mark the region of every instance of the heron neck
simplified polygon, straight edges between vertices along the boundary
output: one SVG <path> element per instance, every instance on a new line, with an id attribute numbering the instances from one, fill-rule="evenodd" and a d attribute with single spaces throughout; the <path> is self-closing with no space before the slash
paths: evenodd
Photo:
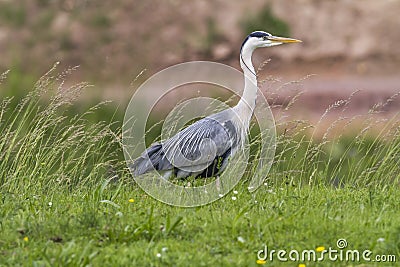
<path id="1" fill-rule="evenodd" d="M 251 60 L 254 48 L 245 46 L 242 49 L 240 56 L 240 63 L 244 73 L 244 89 L 243 94 L 241 99 L 237 105 L 238 110 L 247 121 L 251 119 L 256 103 L 257 93 L 258 89 L 257 84 L 257 79 L 255 70 Z"/>

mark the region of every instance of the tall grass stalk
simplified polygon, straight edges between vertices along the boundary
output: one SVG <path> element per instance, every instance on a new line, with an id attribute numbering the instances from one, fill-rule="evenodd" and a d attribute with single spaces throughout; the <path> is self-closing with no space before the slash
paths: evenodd
<path id="1" fill-rule="evenodd" d="M 118 146 L 116 136 L 110 129 L 110 123 L 103 122 L 93 123 L 86 118 L 105 103 L 100 103 L 83 113 L 72 116 L 68 113 L 68 109 L 83 90 L 89 86 L 87 83 L 81 83 L 71 86 L 65 86 L 65 79 L 75 69 L 73 68 L 57 74 L 56 63 L 48 72 L 39 79 L 31 92 L 13 107 L 13 98 L 5 98 L 0 104 L 0 130 L 2 134 L 0 138 L 0 186 L 2 190 L 11 192 L 38 191 L 59 190 L 64 187 L 71 189 L 95 184 L 111 175 L 110 170 L 116 170 Z"/>
<path id="2" fill-rule="evenodd" d="M 276 126 L 278 130 L 277 143 L 277 150 L 271 171 L 268 175 L 268 181 L 273 184 L 279 184 L 318 185 L 340 187 L 346 186 L 355 187 L 370 187 L 390 185 L 398 185 L 400 181 L 400 112 L 389 112 L 385 110 L 391 103 L 398 100 L 399 92 L 383 102 L 375 104 L 368 112 L 357 114 L 352 117 L 346 117 L 346 111 L 358 91 L 353 92 L 347 99 L 339 100 L 331 104 L 321 116 L 317 123 L 313 124 L 308 121 L 293 119 L 292 106 L 296 101 L 301 101 L 302 91 L 296 93 L 283 102 L 288 104 L 276 104 L 272 99 L 270 103 L 275 114 L 279 114 L 276 118 Z M 271 81 L 263 81 L 278 87 L 278 91 L 286 87 L 287 83 L 283 85 L 280 81 L 275 80 Z M 351 134 L 346 134 L 346 129 L 350 130 Z M 331 125 L 321 132 L 327 124 Z M 257 142 L 259 135 L 253 139 Z M 338 117 L 332 122 L 332 117 Z M 303 79 L 297 82 L 301 83 Z"/>

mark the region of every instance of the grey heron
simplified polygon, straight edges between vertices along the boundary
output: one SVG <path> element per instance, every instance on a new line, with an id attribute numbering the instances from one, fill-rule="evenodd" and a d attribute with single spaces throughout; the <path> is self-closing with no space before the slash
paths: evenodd
<path id="1" fill-rule="evenodd" d="M 243 94 L 237 105 L 197 121 L 179 132 L 169 139 L 160 142 L 152 145 L 143 152 L 140 157 L 135 160 L 132 167 L 135 177 L 151 171 L 155 170 L 163 173 L 163 178 L 168 179 L 172 176 L 179 178 L 185 178 L 189 176 L 200 177 L 211 177 L 219 174 L 226 168 L 229 158 L 233 156 L 243 144 L 248 133 L 250 121 L 256 104 L 257 92 L 257 76 L 252 61 L 252 54 L 255 49 L 261 47 L 269 47 L 287 43 L 302 42 L 296 39 L 274 36 L 272 34 L 262 31 L 255 31 L 248 35 L 242 44 L 240 52 L 240 65 L 243 71 L 245 78 L 244 89 Z"/>

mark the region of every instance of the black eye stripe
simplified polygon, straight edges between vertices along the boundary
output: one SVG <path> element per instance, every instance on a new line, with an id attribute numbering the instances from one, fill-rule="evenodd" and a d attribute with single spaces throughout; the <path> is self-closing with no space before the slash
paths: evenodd
<path id="1" fill-rule="evenodd" d="M 265 38 L 271 36 L 271 34 L 264 32 L 260 31 L 256 31 L 254 32 L 253 32 L 248 36 L 252 37 Z"/>

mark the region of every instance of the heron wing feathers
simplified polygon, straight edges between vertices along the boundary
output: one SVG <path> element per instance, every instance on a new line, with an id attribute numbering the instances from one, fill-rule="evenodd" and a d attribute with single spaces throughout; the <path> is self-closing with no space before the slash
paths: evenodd
<path id="1" fill-rule="evenodd" d="M 220 156 L 230 149 L 233 143 L 232 137 L 234 134 L 230 132 L 232 129 L 224 127 L 224 124 L 214 119 L 208 118 L 204 118 L 191 125 L 163 143 L 163 151 L 170 162 L 172 162 L 175 167 L 184 167 L 204 165 L 204 168 L 208 166 L 217 156 Z"/>
<path id="2" fill-rule="evenodd" d="M 233 123 L 229 120 L 223 120 L 207 117 L 189 126 L 170 138 L 161 143 L 156 143 L 144 151 L 140 157 L 133 163 L 134 174 L 139 175 L 155 169 L 159 171 L 170 170 L 176 168 L 195 173 L 205 170 L 209 171 L 209 167 L 212 165 L 216 158 L 227 157 L 230 151 L 235 151 L 233 147 L 237 145 L 238 141 L 238 135 Z"/>

